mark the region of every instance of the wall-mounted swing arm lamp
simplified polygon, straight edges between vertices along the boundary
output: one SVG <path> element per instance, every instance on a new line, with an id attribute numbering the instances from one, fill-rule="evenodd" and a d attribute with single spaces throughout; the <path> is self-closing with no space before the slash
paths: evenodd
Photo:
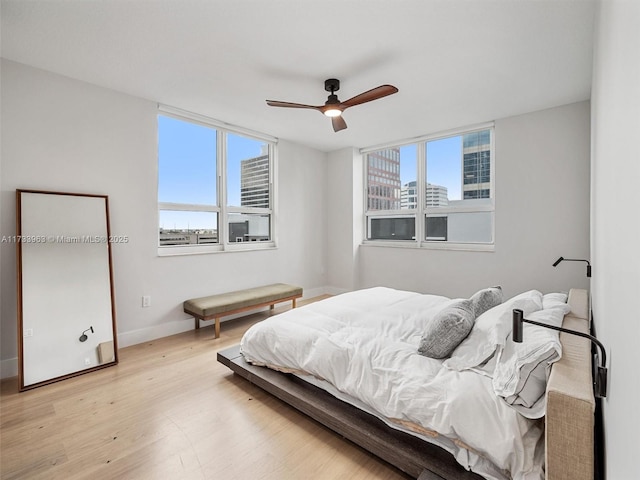
<path id="1" fill-rule="evenodd" d="M 91 333 L 94 333 L 93 327 L 91 325 L 90 328 L 82 332 L 82 334 L 79 338 L 80 343 L 81 342 L 85 342 L 88 338 L 86 334 L 86 332 L 91 331 Z"/>
<path id="2" fill-rule="evenodd" d="M 587 277 L 591 277 L 591 265 L 589 261 L 585 259 L 567 259 L 561 256 L 554 262 L 552 266 L 556 267 L 563 261 L 571 261 L 586 262 L 587 264 Z"/>
<path id="3" fill-rule="evenodd" d="M 594 393 L 596 397 L 601 398 L 606 397 L 607 376 L 606 359 L 606 353 L 603 344 L 595 337 L 585 333 L 545 324 L 531 320 L 525 319 L 523 311 L 518 309 L 513 309 L 513 323 L 512 338 L 514 342 L 521 343 L 523 340 L 523 323 L 525 322 L 534 325 L 555 330 L 589 339 L 590 341 L 598 346 L 600 350 L 602 361 L 600 366 L 595 361 L 593 377 L 594 386 Z"/>

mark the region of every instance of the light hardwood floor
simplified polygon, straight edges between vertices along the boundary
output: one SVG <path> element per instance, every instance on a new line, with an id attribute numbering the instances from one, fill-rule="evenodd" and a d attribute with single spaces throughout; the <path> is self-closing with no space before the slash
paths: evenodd
<path id="1" fill-rule="evenodd" d="M 0 404 L 0 471 L 2 479 L 212 479 L 229 480 L 260 479 L 278 480 L 299 479 L 406 479 L 403 474 L 231 372 L 216 361 L 216 351 L 238 344 L 245 330 L 268 314 L 259 313 L 222 324 L 221 339 L 215 340 L 212 326 L 121 349 L 119 365 L 18 394 L 17 378 L 2 380 Z M 275 313 L 289 309 L 281 306 Z"/>

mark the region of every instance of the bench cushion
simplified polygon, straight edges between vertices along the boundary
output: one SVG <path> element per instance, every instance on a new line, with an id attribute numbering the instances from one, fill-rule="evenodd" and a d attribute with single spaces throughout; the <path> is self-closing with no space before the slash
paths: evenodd
<path id="1" fill-rule="evenodd" d="M 280 283 L 270 285 L 252 288 L 220 294 L 197 298 L 188 300 L 184 302 L 183 307 L 185 311 L 203 317 L 210 317 L 214 315 L 275 301 L 291 297 L 302 296 L 303 290 L 301 287 Z"/>

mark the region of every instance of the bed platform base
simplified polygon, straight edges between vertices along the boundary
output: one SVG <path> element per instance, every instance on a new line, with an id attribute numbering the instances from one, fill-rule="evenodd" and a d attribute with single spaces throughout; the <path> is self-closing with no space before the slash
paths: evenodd
<path id="1" fill-rule="evenodd" d="M 247 363 L 242 356 L 239 345 L 217 353 L 217 360 L 251 383 L 261 388 L 349 440 L 414 478 L 421 480 L 477 480 L 483 478 L 478 475 L 463 468 L 450 453 L 439 447 L 388 426 L 378 418 L 338 399 L 321 389 L 305 382 L 294 375 L 282 373 Z"/>

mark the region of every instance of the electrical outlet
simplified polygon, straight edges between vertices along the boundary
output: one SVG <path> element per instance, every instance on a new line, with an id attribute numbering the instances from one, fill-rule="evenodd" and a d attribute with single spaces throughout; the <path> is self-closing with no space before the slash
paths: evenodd
<path id="1" fill-rule="evenodd" d="M 24 329 L 23 337 L 32 337 L 33 335 L 33 329 L 31 328 L 27 328 L 29 329 Z"/>
<path id="2" fill-rule="evenodd" d="M 91 361 L 90 357 L 86 357 L 85 360 L 85 365 L 89 366 L 90 364 L 91 366 Z"/>
<path id="3" fill-rule="evenodd" d="M 151 305 L 151 297 L 149 296 L 142 296 L 142 307 L 150 307 Z"/>

